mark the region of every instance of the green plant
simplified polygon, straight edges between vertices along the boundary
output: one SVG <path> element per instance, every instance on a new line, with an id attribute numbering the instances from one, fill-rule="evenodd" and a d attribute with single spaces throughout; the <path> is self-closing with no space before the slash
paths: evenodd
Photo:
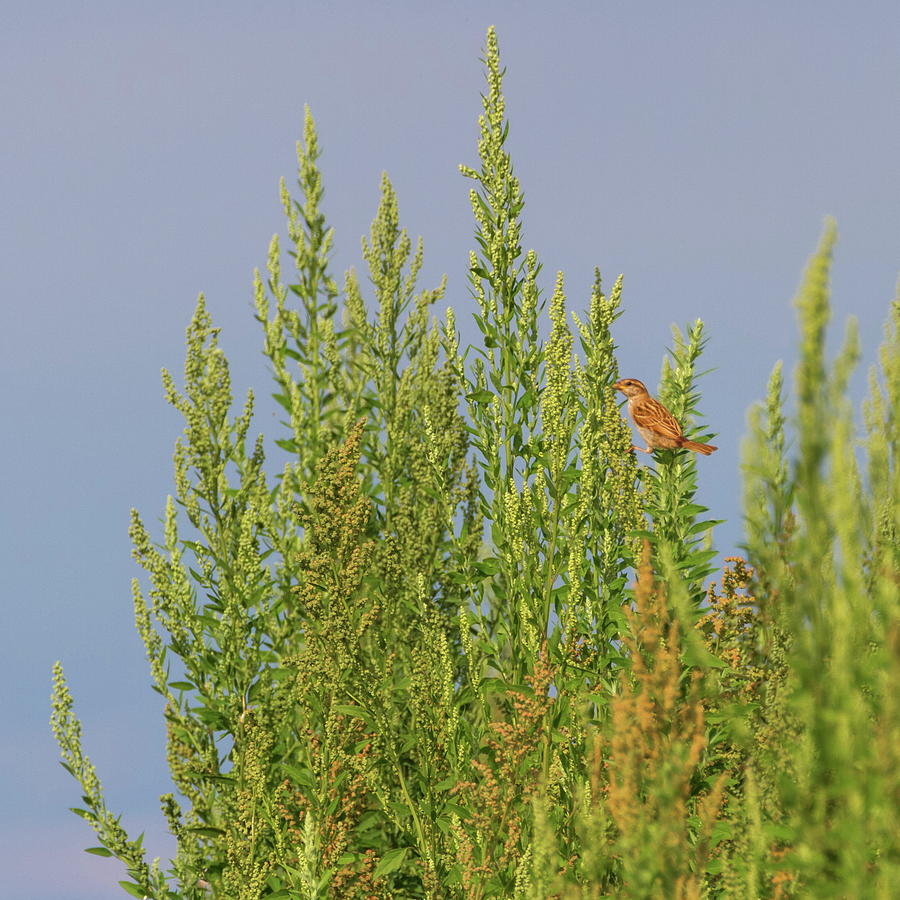
<path id="1" fill-rule="evenodd" d="M 419 289 L 423 252 L 400 225 L 397 197 L 388 178 L 362 250 L 372 297 L 351 269 L 339 289 L 332 268 L 316 127 L 307 110 L 298 157 L 300 200 L 281 185 L 294 276 L 285 276 L 277 237 L 255 282 L 256 311 L 284 420 L 274 448 L 284 456 L 272 478 L 261 437 L 251 438 L 253 394 L 235 416 L 229 369 L 202 295 L 188 329 L 183 388 L 164 371 L 165 395 L 186 421 L 175 451 L 175 485 L 158 542 L 133 512 L 130 537 L 147 580 L 134 583 L 135 618 L 164 713 L 173 790 L 160 801 L 178 850 L 165 873 L 106 805 L 60 665 L 55 665 L 52 726 L 67 768 L 83 788 L 82 810 L 101 844 L 90 851 L 124 862 L 131 896 L 161 898 L 669 898 L 892 897 L 898 892 L 899 711 L 893 688 L 900 674 L 898 412 L 900 408 L 900 300 L 894 303 L 879 373 L 872 374 L 860 449 L 846 390 L 857 350 L 854 331 L 834 365 L 826 363 L 827 275 L 834 234 L 830 225 L 800 291 L 801 348 L 795 418 L 785 414 L 781 366 L 774 370 L 765 404 L 752 412 L 745 453 L 746 560 L 730 559 L 719 584 L 707 584 L 715 554 L 708 510 L 696 503 L 697 467 L 689 452 L 660 452 L 640 467 L 610 385 L 619 378 L 612 329 L 622 310 L 622 278 L 606 294 L 597 272 L 585 313 L 569 315 L 562 273 L 545 299 L 537 253 L 521 248 L 524 197 L 512 165 L 496 34 L 488 31 L 478 166 L 465 168 L 476 229 L 467 271 L 479 341 L 461 349 L 452 308 L 440 324 L 431 315 L 445 288 Z M 697 364 L 707 337 L 700 321 L 679 332 L 663 367 L 660 398 L 690 430 L 700 407 Z"/>

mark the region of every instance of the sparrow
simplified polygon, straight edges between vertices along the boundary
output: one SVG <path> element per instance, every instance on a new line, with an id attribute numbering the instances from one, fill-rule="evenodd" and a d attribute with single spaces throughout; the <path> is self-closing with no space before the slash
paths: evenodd
<path id="1" fill-rule="evenodd" d="M 611 385 L 614 389 L 622 392 L 628 399 L 628 409 L 637 430 L 647 444 L 646 448 L 633 447 L 648 454 L 657 449 L 676 449 L 683 448 L 707 455 L 719 448 L 715 446 L 691 441 L 684 438 L 682 428 L 674 417 L 664 406 L 651 396 L 643 383 L 637 379 L 623 378 Z"/>

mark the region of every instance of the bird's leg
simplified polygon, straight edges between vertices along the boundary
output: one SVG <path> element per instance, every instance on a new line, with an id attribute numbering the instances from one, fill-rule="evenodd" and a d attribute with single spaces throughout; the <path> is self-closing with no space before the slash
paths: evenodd
<path id="1" fill-rule="evenodd" d="M 643 452 L 651 455 L 652 451 L 649 445 L 645 448 L 641 448 L 636 445 L 632 445 L 632 450 Z"/>

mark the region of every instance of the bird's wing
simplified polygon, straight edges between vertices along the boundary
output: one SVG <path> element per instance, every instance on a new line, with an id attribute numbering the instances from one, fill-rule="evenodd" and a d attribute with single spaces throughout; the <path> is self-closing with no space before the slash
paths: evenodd
<path id="1" fill-rule="evenodd" d="M 668 410 L 654 398 L 648 396 L 633 405 L 632 414 L 636 426 L 649 429 L 663 436 L 673 438 L 683 438 L 683 432 L 678 422 Z"/>

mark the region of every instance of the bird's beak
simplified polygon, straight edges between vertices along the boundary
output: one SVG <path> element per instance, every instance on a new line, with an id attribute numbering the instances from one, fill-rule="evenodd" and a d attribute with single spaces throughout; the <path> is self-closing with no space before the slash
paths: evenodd
<path id="1" fill-rule="evenodd" d="M 621 391 L 622 389 L 622 385 L 621 380 L 612 384 L 611 387 L 615 390 Z"/>

